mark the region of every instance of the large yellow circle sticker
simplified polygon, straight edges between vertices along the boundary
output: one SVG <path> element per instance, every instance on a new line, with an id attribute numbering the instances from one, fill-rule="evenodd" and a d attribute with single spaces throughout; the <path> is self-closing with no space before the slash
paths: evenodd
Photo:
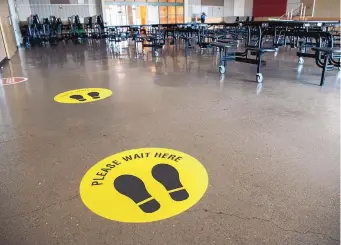
<path id="1" fill-rule="evenodd" d="M 87 207 L 96 214 L 108 219 L 123 222 L 137 223 L 157 221 L 177 215 L 187 210 L 199 201 L 206 191 L 208 184 L 208 176 L 206 171 L 202 164 L 194 158 L 184 153 L 175 150 L 160 148 L 141 148 L 117 153 L 102 160 L 89 169 L 83 178 L 80 185 L 80 195 L 82 200 Z"/>
<path id="2" fill-rule="evenodd" d="M 77 89 L 64 92 L 57 95 L 54 98 L 55 101 L 60 103 L 77 104 L 92 102 L 104 99 L 112 95 L 112 91 L 108 89 L 98 88 L 83 88 L 81 89 Z"/>

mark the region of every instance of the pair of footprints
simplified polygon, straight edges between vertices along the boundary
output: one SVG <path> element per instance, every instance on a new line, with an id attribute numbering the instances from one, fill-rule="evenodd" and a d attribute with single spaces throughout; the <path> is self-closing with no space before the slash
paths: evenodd
<path id="1" fill-rule="evenodd" d="M 73 99 L 80 101 L 86 101 L 86 99 L 81 95 L 71 95 L 70 98 Z M 100 97 L 98 92 L 88 92 L 90 93 L 86 94 L 94 99 L 99 99 Z"/>
<path id="2" fill-rule="evenodd" d="M 151 213 L 156 212 L 160 208 L 160 204 L 155 198 L 151 196 L 147 190 L 143 181 L 139 178 L 135 176 L 131 175 L 121 175 L 114 180 L 114 186 L 119 193 L 126 196 L 136 203 L 143 212 L 147 213 Z M 175 201 L 183 201 L 189 198 L 189 194 L 188 193 L 180 181 L 179 173 L 175 168 L 170 165 L 166 164 L 158 164 L 153 167 L 152 172 L 152 176 L 160 183 L 164 186 L 171 198 Z"/>

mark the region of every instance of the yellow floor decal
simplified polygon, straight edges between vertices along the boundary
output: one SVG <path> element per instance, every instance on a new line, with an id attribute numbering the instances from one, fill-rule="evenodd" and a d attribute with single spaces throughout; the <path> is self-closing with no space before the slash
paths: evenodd
<path id="1" fill-rule="evenodd" d="M 123 222 L 139 223 L 144 222 L 150 222 L 165 219 L 179 214 L 187 210 L 199 201 L 206 191 L 208 184 L 208 176 L 206 171 L 202 164 L 194 158 L 184 153 L 175 150 L 160 148 L 141 148 L 118 153 L 102 160 L 89 169 L 83 178 L 80 185 L 80 196 L 85 205 L 96 214 L 108 219 Z"/>
<path id="2" fill-rule="evenodd" d="M 112 95 L 112 91 L 108 89 L 98 88 L 81 88 L 83 89 L 79 89 L 67 91 L 59 94 L 54 97 L 55 101 L 60 103 L 77 104 L 92 102 L 104 99 Z"/>

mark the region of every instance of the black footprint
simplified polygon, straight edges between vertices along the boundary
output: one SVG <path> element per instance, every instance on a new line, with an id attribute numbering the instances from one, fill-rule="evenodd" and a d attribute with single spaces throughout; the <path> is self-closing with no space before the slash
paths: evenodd
<path id="1" fill-rule="evenodd" d="M 131 175 L 121 175 L 114 180 L 114 187 L 115 187 L 117 191 L 133 200 L 140 208 L 140 209 L 146 213 L 152 213 L 156 211 L 160 208 L 160 204 L 149 194 L 142 180 L 135 176 Z"/>
<path id="2" fill-rule="evenodd" d="M 86 99 L 81 95 L 71 95 L 70 98 L 80 101 L 86 101 Z"/>
<path id="3" fill-rule="evenodd" d="M 186 190 L 181 183 L 180 180 L 178 171 L 173 167 L 171 165 L 165 164 L 158 164 L 153 167 L 152 172 L 153 177 L 163 185 L 166 189 L 174 201 L 182 201 L 186 200 L 189 196 L 188 192 Z"/>
<path id="4" fill-rule="evenodd" d="M 100 97 L 99 98 L 99 93 L 97 92 L 89 92 L 88 95 L 94 99 L 99 99 Z"/>

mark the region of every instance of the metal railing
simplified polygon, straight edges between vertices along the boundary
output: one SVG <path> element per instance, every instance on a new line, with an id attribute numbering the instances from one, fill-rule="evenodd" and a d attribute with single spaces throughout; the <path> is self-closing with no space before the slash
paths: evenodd
<path id="1" fill-rule="evenodd" d="M 311 8 L 312 6 L 312 10 L 311 17 L 314 17 L 315 7 L 315 0 L 314 0 L 313 4 L 307 5 L 302 4 L 304 3 L 300 3 L 297 7 L 293 8 L 289 11 L 284 14 L 278 18 L 274 19 L 275 18 L 269 18 L 269 20 L 293 20 L 293 18 L 299 16 L 299 20 L 305 20 L 305 19 L 307 15 L 307 10 Z"/>

